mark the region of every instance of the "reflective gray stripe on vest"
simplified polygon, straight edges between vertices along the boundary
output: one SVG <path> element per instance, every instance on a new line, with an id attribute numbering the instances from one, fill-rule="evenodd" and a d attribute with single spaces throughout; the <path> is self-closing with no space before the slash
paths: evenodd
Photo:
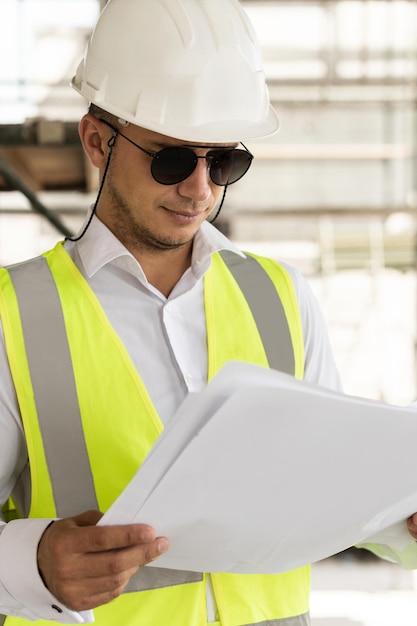
<path id="1" fill-rule="evenodd" d="M 65 327 L 63 314 L 57 288 L 45 258 L 40 257 L 30 262 L 15 265 L 8 268 L 18 300 L 26 350 L 38 416 L 58 517 L 65 517 L 94 508 L 98 508 L 94 485 L 84 437 L 70 353 Z M 45 324 L 45 311 L 49 313 Z"/>
<path id="2" fill-rule="evenodd" d="M 242 257 L 230 251 L 223 250 L 220 254 L 243 293 L 250 308 L 258 329 L 270 367 L 294 375 L 295 369 L 295 363 L 294 352 L 288 324 L 284 309 L 273 282 L 259 263 L 251 256 Z"/>
<path id="3" fill-rule="evenodd" d="M 5 624 L 6 617 L 5 615 L 0 615 L 0 626 L 3 626 L 4 622 Z"/>
<path id="4" fill-rule="evenodd" d="M 125 593 L 150 590 L 182 584 L 200 582 L 203 580 L 203 574 L 198 572 L 192 572 L 162 568 L 152 567 L 145 566 L 137 571 L 135 575 L 130 579 L 128 584 L 124 591 Z"/>
<path id="5" fill-rule="evenodd" d="M 309 613 L 301 615 L 287 618 L 271 620 L 262 621 L 255 624 L 246 624 L 243 626 L 310 626 L 310 617 Z"/>

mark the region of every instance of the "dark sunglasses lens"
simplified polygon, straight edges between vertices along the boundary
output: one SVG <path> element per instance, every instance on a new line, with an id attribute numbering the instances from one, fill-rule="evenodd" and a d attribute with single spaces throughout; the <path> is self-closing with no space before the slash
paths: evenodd
<path id="1" fill-rule="evenodd" d="M 250 167 L 253 157 L 249 152 L 238 149 L 232 149 L 234 150 L 219 152 L 218 154 L 211 152 L 210 155 L 212 159 L 211 162 L 210 175 L 212 180 L 215 184 L 223 186 L 234 183 L 244 176 Z"/>
<path id="2" fill-rule="evenodd" d="M 182 147 L 170 147 L 160 150 L 152 160 L 151 169 L 152 175 L 157 182 L 167 185 L 176 184 L 186 179 L 194 170 L 197 164 L 197 155 L 190 149 Z"/>

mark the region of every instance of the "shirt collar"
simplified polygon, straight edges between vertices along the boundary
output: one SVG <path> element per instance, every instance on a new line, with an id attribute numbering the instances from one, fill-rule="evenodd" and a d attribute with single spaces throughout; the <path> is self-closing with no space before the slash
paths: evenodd
<path id="1" fill-rule="evenodd" d="M 83 237 L 72 245 L 75 245 L 87 276 L 91 277 L 108 264 L 114 263 L 141 278 L 146 278 L 139 263 L 125 247 L 104 224 L 101 220 L 94 215 L 90 224 Z M 221 250 L 229 250 L 243 257 L 246 256 L 216 228 L 205 220 L 201 226 L 194 239 L 191 270 L 197 279 L 206 272 L 211 264 L 211 255 Z"/>

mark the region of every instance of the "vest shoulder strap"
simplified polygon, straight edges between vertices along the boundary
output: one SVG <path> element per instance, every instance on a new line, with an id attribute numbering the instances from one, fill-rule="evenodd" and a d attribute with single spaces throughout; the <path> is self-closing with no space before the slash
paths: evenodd
<path id="1" fill-rule="evenodd" d="M 243 293 L 252 313 L 260 335 L 270 367 L 289 374 L 294 375 L 295 369 L 295 362 L 293 342 L 283 304 L 274 283 L 268 274 L 255 257 L 247 255 L 243 257 L 228 250 L 223 250 L 219 254 L 230 271 Z"/>
<path id="2" fill-rule="evenodd" d="M 97 506 L 96 494 L 89 464 L 78 401 L 69 345 L 67 338 L 63 313 L 56 285 L 46 259 L 41 256 L 33 260 L 7 267 L 17 297 L 28 362 L 39 422 L 41 428 L 48 465 L 54 468 L 54 476 L 53 487 L 58 516 L 65 517 L 75 510 L 83 511 Z M 68 476 L 72 476 L 74 482 L 78 481 L 85 487 L 77 492 L 77 502 L 69 502 L 66 496 L 66 488 Z M 79 452 L 78 463 L 74 466 L 71 450 L 75 447 Z M 56 418 L 63 412 L 72 418 L 64 420 Z M 44 319 L 45 310 L 49 310 L 48 323 Z M 67 446 L 57 445 L 63 441 L 72 442 Z"/>

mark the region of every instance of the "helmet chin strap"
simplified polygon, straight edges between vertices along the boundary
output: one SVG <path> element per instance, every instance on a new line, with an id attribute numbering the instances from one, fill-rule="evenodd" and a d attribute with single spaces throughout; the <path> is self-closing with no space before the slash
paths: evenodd
<path id="1" fill-rule="evenodd" d="M 85 234 L 87 230 L 90 225 L 94 215 L 95 215 L 98 204 L 104 185 L 109 166 L 112 153 L 118 133 L 118 129 L 115 129 L 107 144 L 109 149 L 106 163 L 103 175 L 94 205 L 88 220 L 85 226 L 80 234 L 76 237 L 67 237 L 66 240 L 75 242 L 80 240 Z"/>
<path id="2" fill-rule="evenodd" d="M 212 225 L 219 215 L 223 206 L 225 199 L 228 185 L 226 184 L 224 187 L 224 189 L 221 201 L 217 210 L 213 218 L 209 219 L 209 223 L 211 223 Z"/>

